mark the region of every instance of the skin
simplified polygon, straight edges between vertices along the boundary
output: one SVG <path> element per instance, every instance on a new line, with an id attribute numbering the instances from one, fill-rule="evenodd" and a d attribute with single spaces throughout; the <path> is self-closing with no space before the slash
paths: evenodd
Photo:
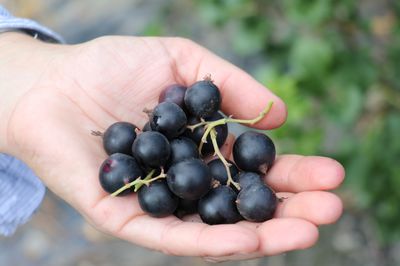
<path id="1" fill-rule="evenodd" d="M 101 139 L 90 134 L 91 130 L 103 131 L 111 124 L 117 121 L 128 121 L 142 127 L 147 120 L 142 108 L 154 108 L 160 92 L 167 85 L 179 83 L 187 86 L 201 79 L 209 72 L 222 94 L 222 111 L 238 118 L 254 118 L 270 100 L 275 101 L 271 111 L 255 128 L 270 129 L 283 125 L 287 114 L 285 103 L 243 71 L 211 53 L 204 48 L 186 39 L 172 38 L 104 37 L 76 45 L 54 45 L 41 42 L 21 33 L 0 33 L 0 122 L 0 151 L 13 155 L 25 161 L 51 190 L 79 211 L 89 222 L 102 231 L 145 247 L 169 254 L 184 256 L 199 256 L 211 261 L 239 260 L 279 254 L 288 251 L 308 248 L 314 245 L 318 238 L 318 226 L 335 222 L 342 214 L 342 202 L 336 195 L 329 191 L 338 187 L 344 179 L 344 168 L 333 159 L 323 157 L 294 155 L 280 155 L 265 180 L 278 194 L 288 197 L 278 208 L 275 219 L 259 224 L 242 221 L 236 224 L 211 226 L 196 222 L 196 216 L 189 221 L 182 221 L 174 217 L 158 219 L 144 215 L 139 206 L 136 195 L 112 198 L 101 189 L 98 179 L 98 168 L 106 157 L 101 144 Z M 230 154 L 232 139 L 224 147 L 225 154 Z"/>

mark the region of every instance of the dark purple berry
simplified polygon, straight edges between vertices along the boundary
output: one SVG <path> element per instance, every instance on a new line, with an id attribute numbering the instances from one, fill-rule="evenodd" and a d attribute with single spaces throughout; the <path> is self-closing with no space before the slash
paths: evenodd
<path id="1" fill-rule="evenodd" d="M 170 102 L 163 102 L 158 104 L 155 108 L 150 115 L 150 125 L 152 129 L 161 133 L 167 137 L 168 139 L 172 139 L 179 136 L 185 131 L 187 123 L 187 118 L 185 112 L 177 104 Z"/>
<path id="2" fill-rule="evenodd" d="M 230 224 L 235 223 L 243 219 L 238 211 L 235 203 L 237 195 L 232 188 L 225 186 L 220 186 L 210 190 L 205 196 L 200 199 L 198 206 L 198 211 L 201 218 L 203 222 L 211 225 L 216 224 Z"/>
<path id="3" fill-rule="evenodd" d="M 170 146 L 168 141 L 166 137 L 160 133 L 155 131 L 149 131 L 140 133 L 134 142 L 132 148 L 132 153 L 139 163 L 146 167 L 151 168 L 158 168 L 164 166 L 167 162 L 169 158 L 170 154 Z"/>
<path id="4" fill-rule="evenodd" d="M 182 108 L 183 109 L 185 109 L 184 102 L 184 96 L 187 88 L 185 86 L 177 84 L 173 84 L 168 86 L 163 90 L 159 96 L 159 103 L 164 102 L 172 102 L 176 104 Z"/>
<path id="5" fill-rule="evenodd" d="M 211 115 L 216 112 L 220 109 L 221 100 L 221 96 L 219 90 L 215 84 L 210 80 L 203 80 L 195 83 L 189 87 L 186 91 L 184 98 L 185 105 L 187 109 L 193 116 L 200 117 L 204 118 Z"/>
<path id="6" fill-rule="evenodd" d="M 136 131 L 137 127 L 131 123 L 125 122 L 116 122 L 106 129 L 103 135 L 103 146 L 107 154 L 110 155 L 114 153 L 122 153 L 126 154 L 131 155 L 131 148 L 134 141 L 136 137 Z"/>
<path id="7" fill-rule="evenodd" d="M 215 180 L 219 181 L 221 185 L 225 185 L 227 184 L 228 176 L 226 169 L 223 163 L 220 159 L 214 159 L 208 163 L 208 166 L 210 170 L 212 176 Z M 232 165 L 228 168 L 230 169 L 231 176 L 236 182 L 236 176 L 239 172 L 237 168 L 233 162 L 229 160 L 226 161 Z"/>
<path id="8" fill-rule="evenodd" d="M 261 185 L 264 184 L 260 174 L 251 172 L 241 172 L 236 176 L 237 180 L 238 181 L 241 188 L 242 189 L 252 185 L 257 184 Z"/>
<path id="9" fill-rule="evenodd" d="M 139 177 L 143 177 L 143 173 L 141 167 L 136 161 L 134 157 L 125 154 L 119 153 L 115 153 L 108 157 L 102 164 L 100 168 L 99 175 L 100 184 L 105 191 L 111 194 L 116 191 L 122 187 L 126 184 L 131 182 L 135 180 Z M 128 189 L 117 195 L 122 196 L 132 193 L 134 189 Z"/>
<path id="10" fill-rule="evenodd" d="M 175 164 L 186 159 L 197 158 L 199 157 L 199 153 L 196 145 L 191 139 L 184 137 L 180 137 L 170 141 L 171 153 L 169 161 L 169 165 Z"/>
<path id="11" fill-rule="evenodd" d="M 236 140 L 233 146 L 233 157 L 235 162 L 239 169 L 250 172 L 256 172 L 261 174 L 265 174 L 271 167 L 275 159 L 276 152 L 274 144 L 272 140 L 266 135 L 262 133 L 251 131 L 247 131 L 239 136 Z"/>
<path id="12" fill-rule="evenodd" d="M 139 189 L 138 194 L 138 198 L 139 204 L 143 211 L 151 216 L 156 217 L 165 217 L 173 214 L 176 209 L 178 205 L 178 197 L 173 194 L 169 189 L 165 180 L 157 180 L 152 182 L 151 182 L 149 186 L 144 185 Z"/>
<path id="13" fill-rule="evenodd" d="M 195 200 L 200 198 L 206 194 L 210 190 L 211 186 L 211 175 L 209 170 L 206 164 L 202 160 L 198 159 L 189 159 L 175 164 L 170 167 L 167 173 L 167 179 L 168 185 L 172 192 L 181 198 L 191 200 Z"/>
<path id="14" fill-rule="evenodd" d="M 275 194 L 267 185 L 263 184 L 253 184 L 242 188 L 238 195 L 236 203 L 239 213 L 247 220 L 253 222 L 263 222 L 272 218 L 276 209 L 278 201 Z"/>

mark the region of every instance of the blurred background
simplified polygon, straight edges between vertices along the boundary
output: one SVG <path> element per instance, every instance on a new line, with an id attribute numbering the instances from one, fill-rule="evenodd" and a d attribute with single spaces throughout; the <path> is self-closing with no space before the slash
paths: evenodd
<path id="1" fill-rule="evenodd" d="M 288 104 L 289 116 L 285 126 L 268 132 L 277 144 L 278 152 L 330 156 L 344 164 L 348 175 L 345 182 L 338 192 L 345 203 L 345 213 L 337 224 L 321 227 L 321 238 L 315 247 L 278 256 L 242 262 L 228 262 L 220 265 L 269 265 L 273 266 L 296 265 L 400 265 L 400 178 L 400 2 L 395 0 L 253 0 L 211 0 L 195 1 L 173 0 L 156 1 L 134 0 L 97 0 L 75 1 L 51 0 L 0 0 L 15 15 L 35 19 L 64 36 L 68 43 L 78 43 L 103 35 L 142 35 L 181 36 L 190 38 L 244 69 L 282 98 Z M 80 215 L 49 191 L 43 204 L 31 222 L 25 225 L 11 238 L 0 238 L 0 266 L 69 265 L 88 266 L 95 265 L 207 265 L 200 259 L 173 257 L 144 249 L 99 233 L 85 222 Z"/>

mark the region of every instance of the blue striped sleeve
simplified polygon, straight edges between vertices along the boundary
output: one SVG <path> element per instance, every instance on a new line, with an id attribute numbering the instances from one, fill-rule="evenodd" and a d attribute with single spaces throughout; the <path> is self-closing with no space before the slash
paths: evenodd
<path id="1" fill-rule="evenodd" d="M 0 234 L 8 236 L 14 233 L 18 226 L 27 222 L 41 203 L 45 193 L 45 186 L 26 164 L 14 157 L 0 153 Z M 49 42 L 64 43 L 63 39 L 60 35 L 30 19 L 20 18 L 12 16 L 4 7 L 0 5 L 0 33 L 9 30 L 21 30 L 34 37 Z"/>
<path id="2" fill-rule="evenodd" d="M 0 153 L 0 234 L 7 236 L 11 235 L 17 228 L 20 225 L 27 222 L 34 212 L 39 206 L 45 194 L 45 187 L 39 179 L 26 164 L 14 157 Z"/>

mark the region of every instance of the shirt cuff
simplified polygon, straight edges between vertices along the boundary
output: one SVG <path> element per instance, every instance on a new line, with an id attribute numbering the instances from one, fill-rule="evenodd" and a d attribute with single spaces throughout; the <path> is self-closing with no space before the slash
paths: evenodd
<path id="1" fill-rule="evenodd" d="M 61 36 L 50 29 L 41 25 L 33 20 L 22 18 L 15 17 L 10 14 L 1 4 L 0 6 L 0 32 L 6 30 L 20 30 L 25 32 L 30 35 L 43 41 L 55 43 L 65 43 L 65 40 Z"/>

